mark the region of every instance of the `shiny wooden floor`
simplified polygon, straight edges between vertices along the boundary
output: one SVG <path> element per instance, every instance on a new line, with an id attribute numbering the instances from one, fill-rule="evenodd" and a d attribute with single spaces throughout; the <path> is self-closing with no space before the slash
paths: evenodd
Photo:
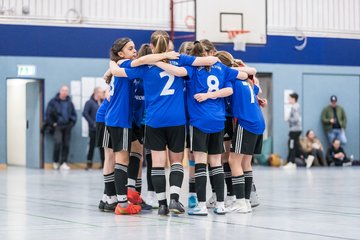
<path id="1" fill-rule="evenodd" d="M 97 170 L 90 171 L 74 170 L 66 172 L 43 170 L 33 170 L 14 167 L 0 171 L 0 240 L 31 239 L 82 239 L 86 240 L 99 239 L 167 239 L 171 240 L 180 239 L 264 239 L 268 240 L 291 239 L 312 239 L 316 240 L 327 239 L 360 239 L 360 167 L 336 168 L 320 168 L 288 170 L 258 167 L 253 170 L 261 204 L 252 214 L 243 215 L 237 214 L 228 214 L 224 216 L 218 216 L 211 214 L 207 217 L 192 217 L 187 215 L 164 217 L 158 217 L 156 211 L 135 216 L 117 216 L 111 213 L 104 213 L 97 210 L 97 205 L 103 191 L 102 176 L 101 171 Z M 182 193 L 182 202 L 186 205 L 188 184 L 185 177 Z"/>

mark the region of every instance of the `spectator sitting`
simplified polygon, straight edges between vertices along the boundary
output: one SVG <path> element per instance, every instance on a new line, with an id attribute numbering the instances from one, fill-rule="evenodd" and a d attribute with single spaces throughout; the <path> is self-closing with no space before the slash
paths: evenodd
<path id="1" fill-rule="evenodd" d="M 316 136 L 313 130 L 309 130 L 306 132 L 306 136 L 301 139 L 300 142 L 305 159 L 306 158 L 305 162 L 306 160 L 307 167 L 311 167 L 312 165 L 317 166 L 326 166 L 327 164 L 324 158 L 323 147 L 320 141 Z M 313 156 L 314 157 L 309 157 L 309 156 Z"/>
<path id="2" fill-rule="evenodd" d="M 339 139 L 334 139 L 332 143 L 332 145 L 328 150 L 326 155 L 326 159 L 328 163 L 329 166 L 347 166 L 351 165 L 351 162 L 347 157 L 345 152 L 341 146 L 341 143 Z"/>

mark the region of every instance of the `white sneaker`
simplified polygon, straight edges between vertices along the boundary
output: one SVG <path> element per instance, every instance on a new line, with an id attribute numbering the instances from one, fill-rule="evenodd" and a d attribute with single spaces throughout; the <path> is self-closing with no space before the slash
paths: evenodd
<path id="1" fill-rule="evenodd" d="M 241 199 L 237 199 L 228 209 L 228 212 L 245 213 L 248 213 L 248 208 L 246 203 L 245 198 Z"/>
<path id="2" fill-rule="evenodd" d="M 148 192 L 146 199 L 146 203 L 149 205 L 151 205 L 153 209 L 155 209 L 159 208 L 159 205 L 156 194 L 155 192 Z"/>
<path id="3" fill-rule="evenodd" d="M 60 170 L 70 170 L 70 168 L 67 163 L 64 162 L 60 167 Z"/>
<path id="4" fill-rule="evenodd" d="M 306 164 L 306 168 L 310 168 L 312 165 L 314 161 L 315 157 L 311 155 L 309 155 L 305 160 Z"/>
<path id="5" fill-rule="evenodd" d="M 286 169 L 296 169 L 297 167 L 295 163 L 289 162 L 281 168 Z"/>
<path id="6" fill-rule="evenodd" d="M 259 197 L 258 196 L 256 190 L 255 184 L 253 182 L 252 187 L 252 189 L 250 195 L 250 199 L 251 207 L 254 208 L 260 205 Z"/>
<path id="7" fill-rule="evenodd" d="M 235 195 L 233 196 L 226 196 L 225 201 L 225 207 L 228 208 L 236 201 L 236 199 Z"/>
<path id="8" fill-rule="evenodd" d="M 252 208 L 251 205 L 250 200 L 246 199 L 245 202 L 247 207 L 248 213 L 251 213 L 252 212 Z"/>
<path id="9" fill-rule="evenodd" d="M 53 164 L 53 168 L 54 170 L 58 170 L 59 168 L 59 164 L 55 162 Z"/>
<path id="10" fill-rule="evenodd" d="M 202 202 L 198 203 L 194 208 L 188 210 L 188 215 L 206 216 L 208 215 L 208 213 L 206 205 L 204 202 Z"/>
<path id="11" fill-rule="evenodd" d="M 217 201 L 216 206 L 213 210 L 214 213 L 220 215 L 222 215 L 226 214 L 227 211 L 225 207 L 224 202 L 218 202 Z"/>
<path id="12" fill-rule="evenodd" d="M 212 195 L 208 201 L 206 203 L 206 207 L 209 208 L 215 208 L 216 206 L 216 201 L 217 201 L 216 197 L 216 193 L 212 193 Z"/>

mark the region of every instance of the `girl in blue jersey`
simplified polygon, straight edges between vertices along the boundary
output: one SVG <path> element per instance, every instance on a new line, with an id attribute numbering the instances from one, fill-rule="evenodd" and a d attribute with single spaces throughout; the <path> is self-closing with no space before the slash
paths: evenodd
<path id="1" fill-rule="evenodd" d="M 182 163 L 185 138 L 185 127 L 186 121 L 184 103 L 184 83 L 183 79 L 172 75 L 155 66 L 149 66 L 139 67 L 135 69 L 127 69 L 119 68 L 114 62 L 110 62 L 110 67 L 114 75 L 119 76 L 126 76 L 132 78 L 142 78 L 144 82 L 146 115 L 145 122 L 146 126 L 145 133 L 145 147 L 151 149 L 153 162 L 152 175 L 152 179 L 159 203 L 158 215 L 167 215 L 170 209 L 171 213 L 181 214 L 185 211 L 182 205 L 179 201 L 179 194 L 183 179 L 183 168 Z M 162 53 L 168 51 L 169 35 L 163 31 L 155 31 L 151 37 L 151 46 L 153 49 L 153 53 Z M 184 55 L 180 55 L 179 60 L 169 61 L 173 65 L 179 66 L 194 65 L 211 65 L 219 59 L 214 57 L 202 58 L 197 58 Z M 167 158 L 166 147 L 168 147 L 171 166 L 170 179 L 170 206 L 167 205 L 166 193 L 165 166 Z"/>
<path id="2" fill-rule="evenodd" d="M 252 182 L 252 172 L 251 161 L 253 154 L 261 154 L 262 142 L 262 135 L 265 128 L 265 124 L 257 96 L 260 90 L 258 83 L 251 80 L 250 78 L 245 81 L 235 81 L 233 86 L 234 92 L 232 99 L 233 114 L 237 121 L 232 143 L 231 151 L 229 159 L 232 175 L 233 191 L 236 196 L 236 200 L 229 209 L 234 212 L 245 213 L 251 212 L 250 197 Z M 221 52 L 216 55 L 224 62 L 230 62 L 234 66 L 239 66 L 228 52 Z"/>
<path id="3" fill-rule="evenodd" d="M 132 80 L 128 78 L 114 77 L 114 82 L 113 93 L 105 117 L 106 130 L 109 132 L 113 150 L 115 155 L 115 183 L 118 203 L 115 210 L 115 214 L 136 214 L 141 211 L 141 207 L 132 203 L 128 203 L 127 194 L 127 168 L 129 160 L 129 155 L 131 142 L 132 112 L 132 101 L 131 97 L 132 91 Z M 145 64 L 149 64 L 167 58 L 177 58 L 178 54 L 171 52 L 162 54 L 150 55 L 134 60 L 137 54 L 134 43 L 130 38 L 122 38 L 115 41 L 110 51 L 110 57 L 113 62 L 121 61 L 121 66 L 130 68 Z M 133 201 L 138 202 L 138 201 L 133 199 Z"/>
<path id="4" fill-rule="evenodd" d="M 187 86 L 187 101 L 190 119 L 190 147 L 193 152 L 195 160 L 195 184 L 199 204 L 194 208 L 189 210 L 187 214 L 194 215 L 201 215 L 203 216 L 208 214 L 206 206 L 206 162 L 210 163 L 214 184 L 215 191 L 217 196 L 217 203 L 213 213 L 220 214 L 225 214 L 224 197 L 224 175 L 221 163 L 221 155 L 224 151 L 223 146 L 223 133 L 225 117 L 225 108 L 223 98 L 232 94 L 232 87 L 231 80 L 236 78 L 241 79 L 245 79 L 248 77 L 247 73 L 229 68 L 219 62 L 209 67 L 177 67 L 161 62 L 156 65 L 177 76 L 188 76 L 189 80 L 186 82 Z M 196 41 L 191 55 L 198 56 L 205 56 L 206 52 L 200 42 Z"/>

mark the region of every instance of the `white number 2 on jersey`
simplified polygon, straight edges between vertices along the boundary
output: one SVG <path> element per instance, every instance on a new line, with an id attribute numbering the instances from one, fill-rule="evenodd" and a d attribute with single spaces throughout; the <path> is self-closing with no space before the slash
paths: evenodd
<path id="1" fill-rule="evenodd" d="M 160 73 L 160 77 L 162 78 L 167 77 L 169 78 L 164 87 L 160 95 L 161 96 L 172 95 L 176 92 L 175 91 L 174 89 L 170 89 L 170 88 L 174 82 L 175 78 L 174 75 L 172 75 L 164 71 Z"/>
<path id="2" fill-rule="evenodd" d="M 255 103 L 255 97 L 253 89 L 251 85 L 246 82 L 242 81 L 244 82 L 242 82 L 244 86 L 248 86 L 250 91 L 251 103 Z"/>

